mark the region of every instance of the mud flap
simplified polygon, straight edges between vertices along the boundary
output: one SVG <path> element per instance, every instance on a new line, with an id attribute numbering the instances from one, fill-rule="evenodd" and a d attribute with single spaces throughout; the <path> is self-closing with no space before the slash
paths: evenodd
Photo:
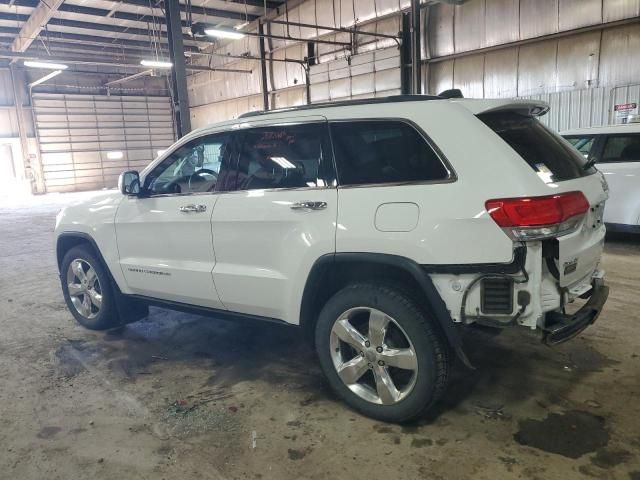
<path id="1" fill-rule="evenodd" d="M 122 325 L 130 324 L 148 316 L 149 314 L 149 309 L 148 304 L 140 300 L 126 296 L 118 291 L 115 291 L 115 301 L 121 326 Z M 114 285 L 114 289 L 117 290 L 117 286 Z"/>

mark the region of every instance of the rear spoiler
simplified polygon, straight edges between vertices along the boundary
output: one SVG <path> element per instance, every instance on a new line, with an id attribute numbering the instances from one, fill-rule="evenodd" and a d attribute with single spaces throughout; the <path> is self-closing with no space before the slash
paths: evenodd
<path id="1" fill-rule="evenodd" d="M 512 99 L 498 100 L 468 99 L 450 100 L 458 103 L 466 108 L 475 115 L 507 111 L 514 112 L 524 115 L 536 117 L 542 116 L 548 112 L 550 107 L 547 102 L 536 100 L 522 100 Z"/>

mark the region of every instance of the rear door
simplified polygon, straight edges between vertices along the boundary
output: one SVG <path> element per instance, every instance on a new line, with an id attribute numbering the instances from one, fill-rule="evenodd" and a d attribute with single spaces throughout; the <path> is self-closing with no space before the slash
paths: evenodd
<path id="1" fill-rule="evenodd" d="M 326 254 L 334 253 L 337 209 L 337 196 L 333 163 L 326 119 L 316 116 L 294 121 L 282 120 L 277 125 L 260 122 L 245 122 L 239 132 L 239 159 L 230 171 L 220 172 L 226 178 L 224 186 L 220 183 L 220 192 L 212 218 L 213 241 L 216 254 L 216 264 L 212 274 L 222 302 L 228 310 L 284 320 L 291 323 L 298 323 L 299 304 L 308 274 L 316 260 Z"/>
<path id="2" fill-rule="evenodd" d="M 605 138 L 598 164 L 598 169 L 603 172 L 609 186 L 609 198 L 605 207 L 604 219 L 606 223 L 630 225 L 637 225 L 640 221 L 640 133 L 634 134 L 623 134 L 609 135 Z"/>

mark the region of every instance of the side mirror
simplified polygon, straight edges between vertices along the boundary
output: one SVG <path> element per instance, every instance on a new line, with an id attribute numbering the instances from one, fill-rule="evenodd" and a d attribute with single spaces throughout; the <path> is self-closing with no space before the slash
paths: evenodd
<path id="1" fill-rule="evenodd" d="M 140 192 L 140 179 L 138 171 L 125 171 L 119 176 L 118 185 L 119 189 L 123 195 L 138 195 Z"/>

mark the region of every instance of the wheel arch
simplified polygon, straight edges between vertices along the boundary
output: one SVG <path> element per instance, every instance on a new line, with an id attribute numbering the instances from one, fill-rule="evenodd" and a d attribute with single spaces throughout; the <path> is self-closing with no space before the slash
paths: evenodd
<path id="1" fill-rule="evenodd" d="M 93 238 L 88 234 L 81 232 L 64 232 L 59 234 L 56 241 L 56 259 L 59 272 L 61 268 L 63 259 L 67 252 L 72 248 L 81 245 L 88 245 L 98 257 L 99 260 L 107 271 L 113 281 L 113 279 L 110 270 L 102 255 L 98 246 Z"/>
<path id="2" fill-rule="evenodd" d="M 116 308 L 122 324 L 132 323 L 148 315 L 148 306 L 146 302 L 137 299 L 132 296 L 123 294 L 122 291 L 110 269 L 95 240 L 89 234 L 82 232 L 64 232 L 59 234 L 56 243 L 56 254 L 58 269 L 61 276 L 62 259 L 71 248 L 82 245 L 86 245 L 90 247 L 105 270 L 108 276 L 115 295 Z"/>
<path id="3" fill-rule="evenodd" d="M 441 331 L 456 354 L 465 365 L 472 367 L 462 347 L 462 340 L 445 304 L 428 274 L 419 264 L 408 258 L 396 255 L 373 253 L 337 253 L 322 256 L 314 263 L 306 282 L 300 308 L 300 324 L 307 338 L 312 339 L 315 325 L 320 309 L 332 295 L 351 282 L 379 280 L 389 284 L 401 285 L 434 316 Z"/>

